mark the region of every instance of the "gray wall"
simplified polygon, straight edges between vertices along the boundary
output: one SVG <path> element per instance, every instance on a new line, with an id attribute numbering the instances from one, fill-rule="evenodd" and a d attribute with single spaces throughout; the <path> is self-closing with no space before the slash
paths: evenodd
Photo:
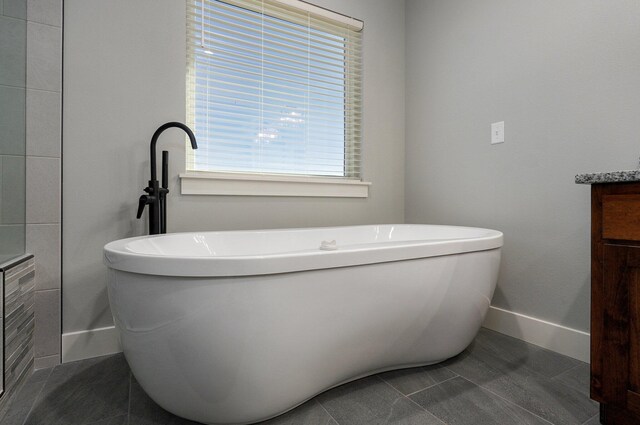
<path id="1" fill-rule="evenodd" d="M 406 222 L 459 224 L 495 228 L 506 233 L 502 269 L 493 305 L 581 330 L 589 329 L 589 187 L 573 184 L 575 173 L 636 168 L 640 149 L 640 3 L 636 0 L 455 0 L 406 0 L 407 101 L 406 106 Z M 505 120 L 506 144 L 490 146 L 490 123 Z"/>
<path id="2" fill-rule="evenodd" d="M 63 332 L 100 328 L 112 324 L 106 293 L 106 270 L 102 262 L 102 246 L 111 240 L 145 234 L 145 222 L 134 219 L 136 202 L 149 177 L 148 144 L 153 132 L 162 122 L 185 119 L 185 1 L 169 0 L 66 0 L 65 5 L 64 142 L 63 319 Z M 318 4 L 365 20 L 364 135 L 364 179 L 372 182 L 369 199 L 180 196 L 177 175 L 184 170 L 184 138 L 178 131 L 164 133 L 158 148 L 170 148 L 172 182 L 168 214 L 170 231 L 266 228 L 402 222 L 404 214 L 404 0 L 317 0 Z"/>

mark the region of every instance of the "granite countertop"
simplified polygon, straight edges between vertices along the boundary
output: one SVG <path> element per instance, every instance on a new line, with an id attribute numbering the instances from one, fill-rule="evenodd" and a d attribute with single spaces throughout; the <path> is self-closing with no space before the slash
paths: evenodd
<path id="1" fill-rule="evenodd" d="M 575 184 L 597 184 L 606 183 L 631 182 L 640 181 L 640 169 L 638 170 L 631 170 L 607 172 L 589 173 L 577 174 L 575 177 Z"/>

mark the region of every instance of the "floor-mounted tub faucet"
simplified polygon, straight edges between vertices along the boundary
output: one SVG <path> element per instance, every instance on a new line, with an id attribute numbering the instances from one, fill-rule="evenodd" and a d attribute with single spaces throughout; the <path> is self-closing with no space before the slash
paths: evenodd
<path id="1" fill-rule="evenodd" d="M 168 194 L 168 151 L 164 150 L 162 153 L 162 184 L 161 188 L 157 179 L 156 164 L 156 143 L 161 133 L 170 128 L 174 127 L 182 129 L 188 135 L 193 149 L 197 149 L 197 144 L 196 139 L 192 131 L 184 124 L 177 122 L 169 122 L 159 127 L 155 132 L 152 137 L 150 145 L 150 160 L 151 178 L 148 186 L 143 190 L 148 194 L 140 196 L 138 205 L 137 218 L 141 218 L 146 204 L 149 205 L 149 234 L 155 234 L 166 233 L 167 227 L 166 195 Z"/>

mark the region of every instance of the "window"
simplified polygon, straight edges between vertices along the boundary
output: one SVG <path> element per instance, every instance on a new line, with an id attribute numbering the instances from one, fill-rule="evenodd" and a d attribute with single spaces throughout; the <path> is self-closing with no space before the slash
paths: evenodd
<path id="1" fill-rule="evenodd" d="M 187 149 L 187 171 L 194 172 L 254 173 L 291 176 L 311 176 L 325 178 L 360 179 L 361 106 L 361 22 L 296 0 L 187 0 L 187 120 L 197 135 L 199 148 L 195 151 Z"/>

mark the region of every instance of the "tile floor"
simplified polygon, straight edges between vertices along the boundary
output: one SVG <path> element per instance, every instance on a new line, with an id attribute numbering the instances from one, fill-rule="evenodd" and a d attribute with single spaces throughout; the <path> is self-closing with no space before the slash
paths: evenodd
<path id="1" fill-rule="evenodd" d="M 450 425 L 519 424 L 598 425 L 598 405 L 588 398 L 589 369 L 586 364 L 483 328 L 472 345 L 460 355 L 439 365 L 388 372 L 361 379 L 323 393 L 290 412 L 263 424 L 267 425 L 348 425 L 355 424 Z M 182 425 L 195 423 L 177 417 L 161 409 L 147 396 L 131 374 L 122 354 L 75 362 L 37 371 L 8 405 L 0 422 L 4 425 Z"/>

